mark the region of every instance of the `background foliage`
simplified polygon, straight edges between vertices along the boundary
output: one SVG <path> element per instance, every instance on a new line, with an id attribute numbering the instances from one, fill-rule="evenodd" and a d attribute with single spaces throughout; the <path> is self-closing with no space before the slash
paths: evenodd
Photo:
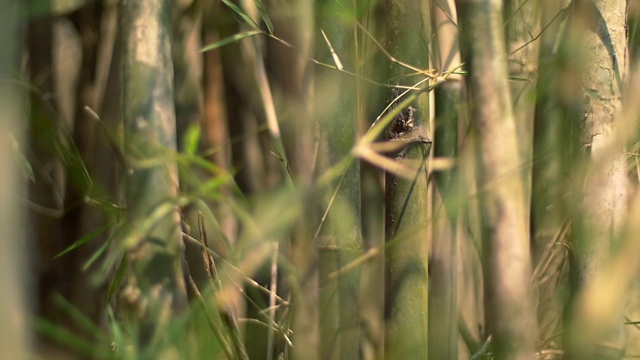
<path id="1" fill-rule="evenodd" d="M 2 33 L 14 35 L 0 48 L 0 117 L 2 180 L 0 207 L 2 285 L 0 346 L 23 358 L 298 358 L 302 359 L 455 358 L 616 358 L 640 356 L 638 285 L 638 140 L 638 56 L 640 7 L 636 0 L 485 0 L 384 0 L 167 0 L 123 1 L 2 0 Z"/>

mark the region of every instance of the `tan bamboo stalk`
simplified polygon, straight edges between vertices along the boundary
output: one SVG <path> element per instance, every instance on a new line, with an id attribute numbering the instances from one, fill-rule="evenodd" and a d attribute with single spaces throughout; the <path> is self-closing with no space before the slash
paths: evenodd
<path id="1" fill-rule="evenodd" d="M 574 104 L 580 102 L 576 87 L 569 86 L 574 82 L 571 62 L 575 60 L 571 49 L 559 42 L 567 23 L 557 20 L 562 18 L 562 10 L 569 2 L 546 0 L 541 4 L 543 11 L 541 25 L 544 30 L 537 41 L 540 42 L 540 58 L 536 75 L 537 85 L 532 172 L 530 231 L 532 238 L 532 255 L 535 265 L 533 281 L 536 292 L 540 347 L 545 350 L 562 348 L 562 341 L 553 335 L 563 329 L 563 310 L 566 305 L 566 293 L 568 266 L 566 245 L 568 238 L 570 197 L 566 196 L 572 190 L 566 174 L 570 173 L 573 161 L 567 155 L 573 151 L 573 139 L 570 121 L 565 120 L 576 116 Z"/>
<path id="2" fill-rule="evenodd" d="M 0 27 L 5 34 L 12 34 L 4 42 L 0 50 L 0 105 L 3 110 L 0 116 L 0 135 L 4 140 L 0 148 L 0 163 L 4 169 L 0 185 L 0 226 L 3 230 L 0 242 L 0 282 L 4 288 L 0 295 L 0 316 L 5 319 L 0 327 L 0 347 L 4 353 L 18 360 L 34 358 L 31 352 L 31 335 L 29 329 L 29 308 L 28 296 L 29 272 L 27 266 L 25 212 L 20 198 L 25 196 L 25 181 L 28 181 L 26 159 L 16 155 L 24 154 L 25 146 L 21 149 L 22 139 L 21 129 L 24 121 L 21 105 L 21 91 L 16 87 L 17 82 L 12 77 L 19 73 L 23 35 L 23 26 L 20 20 L 25 18 L 19 1 L 3 0 L 0 4 Z"/>
<path id="3" fill-rule="evenodd" d="M 509 83 L 517 134 L 520 155 L 523 161 L 522 169 L 527 215 L 530 211 L 531 184 L 534 122 L 536 99 L 536 91 L 540 42 L 535 38 L 540 32 L 541 8 L 540 0 L 506 0 L 505 5 L 505 20 L 507 24 L 506 30 L 508 59 L 508 69 L 511 79 Z"/>
<path id="4" fill-rule="evenodd" d="M 71 119 L 73 124 L 73 143 L 77 150 L 81 161 L 68 167 L 65 192 L 65 213 L 60 223 L 60 228 L 65 248 L 71 245 L 85 234 L 102 225 L 105 219 L 98 208 L 87 205 L 84 199 L 88 196 L 93 196 L 92 184 L 81 175 L 86 168 L 91 174 L 100 174 L 99 166 L 106 166 L 96 161 L 100 142 L 95 140 L 99 123 L 84 108 L 98 109 L 96 80 L 98 57 L 98 49 L 101 39 L 101 30 L 95 25 L 102 23 L 102 4 L 92 3 L 81 7 L 70 16 L 81 38 L 81 57 L 77 83 L 74 89 L 75 105 Z M 99 321 L 102 311 L 101 295 L 96 292 L 87 292 L 87 288 L 92 286 L 89 272 L 81 271 L 83 262 L 96 251 L 98 245 L 90 245 L 81 247 L 65 256 L 66 280 L 71 284 L 71 293 L 67 297 L 78 309 L 95 321 Z M 94 244 L 105 241 L 105 237 L 99 236 Z"/>
<path id="5" fill-rule="evenodd" d="M 272 17 L 274 27 L 280 37 L 292 45 L 291 49 L 278 42 L 266 41 L 268 61 L 273 78 L 279 80 L 282 101 L 281 107 L 287 109 L 280 116 L 283 143 L 290 160 L 290 171 L 297 189 L 309 189 L 312 182 L 315 163 L 315 149 L 317 142 L 314 133 L 316 129 L 311 112 L 313 83 L 313 63 L 308 61 L 312 56 L 314 36 L 316 28 L 314 13 L 315 0 L 288 0 L 281 4 L 274 4 L 273 11 L 283 6 L 292 9 L 282 16 Z M 280 252 L 291 264 L 296 273 L 286 272 L 287 281 L 285 286 L 286 296 L 291 298 L 290 319 L 289 325 L 293 333 L 293 348 L 289 350 L 291 359 L 312 360 L 318 359 L 319 340 L 317 251 L 312 239 L 317 209 L 307 206 L 293 226 L 290 244 L 280 243 Z M 313 195 L 309 194 L 305 199 L 311 199 Z"/>
<path id="6" fill-rule="evenodd" d="M 484 284 L 485 288 L 485 315 L 488 333 L 492 334 L 496 358 L 530 359 L 534 357 L 536 335 L 531 285 L 531 266 L 527 228 L 527 213 L 524 188 L 521 173 L 522 159 L 518 150 L 520 146 L 513 114 L 507 76 L 506 52 L 503 29 L 502 12 L 502 2 L 498 0 L 457 0 L 456 4 L 459 11 L 463 45 L 469 72 L 469 89 L 471 102 L 472 124 L 477 140 L 476 147 L 482 226 Z"/>
<path id="7" fill-rule="evenodd" d="M 584 101 L 581 115 L 577 120 L 582 131 L 580 150 L 588 163 L 583 185 L 576 189 L 581 199 L 582 210 L 574 220 L 575 248 L 575 261 L 572 265 L 573 308 L 568 350 L 572 358 L 620 358 L 624 353 L 624 323 L 621 309 L 602 321 L 595 321 L 592 311 L 602 299 L 589 290 L 593 287 L 598 276 L 602 276 L 621 235 L 627 216 L 626 150 L 624 141 L 619 141 L 613 130 L 617 123 L 622 120 L 620 116 L 622 89 L 627 67 L 626 2 L 607 0 L 575 2 L 573 24 L 574 39 L 585 45 L 579 47 L 581 94 Z"/>

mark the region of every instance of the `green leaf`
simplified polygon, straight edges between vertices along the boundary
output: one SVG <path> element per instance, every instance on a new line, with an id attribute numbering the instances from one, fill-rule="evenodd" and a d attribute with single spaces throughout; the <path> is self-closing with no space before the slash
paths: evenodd
<path id="1" fill-rule="evenodd" d="M 108 303 L 112 300 L 115 293 L 120 287 L 120 285 L 127 271 L 128 263 L 125 255 L 121 259 L 113 279 L 109 286 L 106 297 L 106 302 Z"/>
<path id="2" fill-rule="evenodd" d="M 216 177 L 202 184 L 200 191 L 201 193 L 205 195 L 212 196 L 219 194 L 219 193 L 218 189 L 224 185 L 228 183 L 227 179 L 223 177 Z"/>
<path id="3" fill-rule="evenodd" d="M 91 240 L 108 229 L 112 224 L 108 223 L 94 230 L 81 238 L 61 252 L 52 258 L 55 259 L 64 255 L 72 251 L 78 247 L 82 245 Z"/>
<path id="4" fill-rule="evenodd" d="M 184 147 L 183 151 L 189 155 L 195 155 L 198 149 L 198 148 L 202 133 L 199 124 L 191 124 L 186 131 L 183 137 L 183 141 Z"/>
<path id="5" fill-rule="evenodd" d="M 105 343 L 109 343 L 109 339 L 92 320 L 75 307 L 73 304 L 68 301 L 60 294 L 55 294 L 53 298 L 53 302 L 60 310 L 68 315 L 73 321 L 84 333 Z"/>
<path id="6" fill-rule="evenodd" d="M 240 16 L 247 24 L 255 29 L 258 29 L 259 27 L 248 14 L 247 14 L 241 9 L 232 2 L 229 0 L 222 0 L 222 2 L 230 8 Z"/>
<path id="7" fill-rule="evenodd" d="M 200 52 L 204 52 L 213 50 L 231 43 L 238 41 L 242 39 L 264 33 L 260 30 L 252 30 L 233 35 L 212 44 L 206 46 L 201 49 Z"/>
<path id="8" fill-rule="evenodd" d="M 143 240 L 159 222 L 164 221 L 170 214 L 176 210 L 176 205 L 181 207 L 181 204 L 177 204 L 171 201 L 165 201 L 154 207 L 154 209 L 148 215 L 136 223 L 130 221 L 129 223 L 123 237 L 119 242 L 119 245 L 122 250 L 129 250 L 134 248 L 140 244 Z"/>
<path id="9" fill-rule="evenodd" d="M 210 171 L 214 173 L 220 172 L 220 169 L 214 164 L 206 159 L 205 159 L 201 157 L 194 157 L 190 159 L 190 163 L 193 165 L 198 167 L 204 170 Z"/>
<path id="10" fill-rule="evenodd" d="M 272 23 L 264 5 L 261 0 L 254 0 L 254 1 L 262 19 L 264 22 L 267 28 L 270 35 L 273 35 L 274 30 L 273 23 Z"/>
<path id="11" fill-rule="evenodd" d="M 122 353 L 127 353 L 126 348 L 127 344 L 124 332 L 119 325 L 112 308 L 109 304 L 107 308 L 108 323 L 112 336 L 114 340 L 112 344 L 115 345 L 114 354 L 118 355 Z M 128 357 L 124 356 L 124 357 L 117 356 L 113 358 L 120 359 L 127 359 Z"/>
<path id="12" fill-rule="evenodd" d="M 43 319 L 36 319 L 34 323 L 34 327 L 37 332 L 68 348 L 85 355 L 90 358 L 106 359 L 109 356 L 103 352 L 98 352 L 95 342 L 86 340 L 71 332 L 63 328 Z"/>
<path id="13" fill-rule="evenodd" d="M 90 258 L 83 264 L 82 268 L 83 272 L 90 268 L 96 260 L 106 251 L 110 244 L 111 240 L 111 237 L 109 240 L 104 242 L 100 247 L 100 248 L 96 250 Z"/>

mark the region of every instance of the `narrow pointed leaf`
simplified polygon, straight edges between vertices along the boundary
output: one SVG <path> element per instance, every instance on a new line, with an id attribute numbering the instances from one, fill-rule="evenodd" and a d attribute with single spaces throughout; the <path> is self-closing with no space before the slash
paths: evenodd
<path id="1" fill-rule="evenodd" d="M 274 30 L 273 23 L 272 23 L 264 5 L 261 0 L 255 0 L 255 3 L 258 10 L 262 19 L 264 22 L 268 30 L 269 34 L 273 35 Z"/>
<path id="2" fill-rule="evenodd" d="M 258 29 L 259 27 L 251 17 L 245 12 L 232 2 L 229 0 L 222 0 L 222 2 L 230 8 L 237 14 L 250 26 L 255 29 Z"/>
<path id="3" fill-rule="evenodd" d="M 229 44 L 240 40 L 249 37 L 264 33 L 260 30 L 252 30 L 250 31 L 242 32 L 226 38 L 221 40 L 217 42 L 206 46 L 201 49 L 200 52 L 205 52 L 210 51 Z"/>
<path id="4" fill-rule="evenodd" d="M 84 236 L 78 240 L 61 252 L 52 258 L 54 259 L 58 258 L 72 251 L 82 245 L 91 240 L 108 229 L 111 225 L 111 222 L 96 229 Z"/>

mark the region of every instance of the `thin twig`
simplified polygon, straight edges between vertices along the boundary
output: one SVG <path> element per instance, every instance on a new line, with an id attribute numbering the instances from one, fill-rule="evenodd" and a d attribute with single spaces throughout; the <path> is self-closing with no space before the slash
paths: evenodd
<path id="1" fill-rule="evenodd" d="M 269 296 L 274 296 L 282 305 L 287 306 L 289 305 L 288 301 L 287 301 L 276 294 L 272 294 L 270 290 L 263 286 L 258 283 L 250 277 L 246 275 L 243 271 L 234 265 L 229 261 L 223 258 L 213 250 L 209 248 L 205 249 L 208 253 L 226 264 L 229 268 L 233 270 L 242 276 L 244 283 L 252 286 L 263 292 Z M 182 234 L 184 239 L 195 244 L 199 245 L 201 244 L 199 240 L 184 232 Z"/>
<path id="2" fill-rule="evenodd" d="M 488 352 L 489 347 L 492 341 L 492 335 L 489 335 L 486 340 L 478 351 L 472 355 L 471 360 L 476 360 L 481 358 L 485 356 Z"/>
<path id="3" fill-rule="evenodd" d="M 85 106 L 84 111 L 94 120 L 98 123 L 106 138 L 110 147 L 114 153 L 118 161 L 122 166 L 126 166 L 126 158 L 123 152 L 120 148 L 102 120 L 100 118 L 95 111 L 92 110 L 89 106 Z"/>
<path id="4" fill-rule="evenodd" d="M 338 192 L 345 177 L 347 173 L 345 168 L 345 170 L 342 174 L 338 183 L 322 216 L 319 224 L 314 235 L 314 242 L 316 241 L 327 218 L 330 210 L 337 196 Z M 346 168 L 350 167 L 351 161 L 349 161 L 349 166 Z"/>
<path id="5" fill-rule="evenodd" d="M 273 251 L 271 267 L 271 284 L 270 289 L 271 291 L 269 299 L 269 317 L 272 323 L 275 323 L 276 309 L 276 297 L 273 295 L 277 294 L 277 285 L 278 269 L 277 265 L 278 261 L 279 244 L 278 241 L 273 241 Z M 268 332 L 267 355 L 267 360 L 273 360 L 274 344 L 274 330 L 270 327 Z"/>
<path id="6" fill-rule="evenodd" d="M 566 13 L 573 2 L 572 2 L 564 8 L 555 15 L 549 22 L 549 23 L 542 28 L 539 34 L 532 38 L 532 39 L 521 46 L 517 48 L 508 54 L 508 57 L 513 55 L 530 44 L 539 39 L 542 35 L 556 20 L 558 18 L 565 13 Z"/>
<path id="7" fill-rule="evenodd" d="M 221 289 L 220 288 L 220 282 L 219 277 L 215 263 L 214 259 L 207 251 L 209 248 L 207 235 L 206 230 L 204 223 L 204 217 L 202 212 L 198 212 L 197 218 L 200 237 L 200 241 L 199 241 L 207 275 L 212 287 L 217 290 Z"/>
<path id="8" fill-rule="evenodd" d="M 289 336 L 292 332 L 289 329 L 286 334 L 281 328 L 270 325 L 258 319 L 252 318 L 241 318 L 237 320 L 240 322 L 247 323 L 249 323 L 259 325 L 268 328 L 272 329 L 282 335 L 289 347 L 293 347 L 293 344 Z"/>
<path id="9" fill-rule="evenodd" d="M 396 58 L 389 53 L 360 23 L 356 21 L 356 25 L 373 41 L 389 60 L 394 63 L 402 66 L 416 72 L 414 75 L 423 75 L 430 79 L 435 78 L 435 70 L 427 70 L 421 69 L 401 61 Z"/>

